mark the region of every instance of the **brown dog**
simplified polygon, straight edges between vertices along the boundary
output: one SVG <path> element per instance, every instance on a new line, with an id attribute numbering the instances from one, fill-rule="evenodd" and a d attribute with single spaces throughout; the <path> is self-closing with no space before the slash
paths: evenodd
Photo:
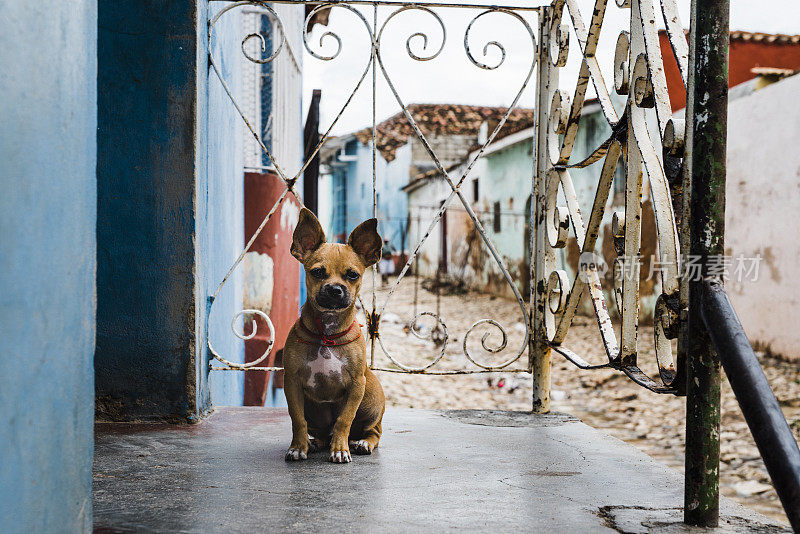
<path id="1" fill-rule="evenodd" d="M 365 269 L 379 260 L 383 241 L 377 232 L 377 219 L 367 220 L 352 231 L 347 244 L 326 243 L 324 232 L 314 214 L 303 207 L 293 237 L 291 252 L 303 265 L 306 271 L 307 301 L 302 308 L 300 317 L 289 333 L 283 352 L 285 375 L 284 384 L 293 435 L 291 444 L 286 455 L 286 460 L 305 460 L 308 454 L 330 445 L 330 460 L 337 463 L 351 462 L 350 445 L 356 454 L 370 454 L 379 443 L 385 400 L 381 385 L 367 365 L 365 341 L 355 317 L 355 304 Z"/>

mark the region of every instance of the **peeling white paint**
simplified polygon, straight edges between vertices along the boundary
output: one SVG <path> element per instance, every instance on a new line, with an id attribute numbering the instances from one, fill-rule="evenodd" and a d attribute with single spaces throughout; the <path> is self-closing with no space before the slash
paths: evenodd
<path id="1" fill-rule="evenodd" d="M 274 283 L 274 270 L 272 258 L 266 254 L 262 254 L 257 252 L 249 252 L 243 257 L 244 279 L 243 304 L 245 309 L 257 309 L 269 314 L 272 302 Z"/>
<path id="2" fill-rule="evenodd" d="M 715 239 L 714 237 L 716 233 L 716 225 L 712 219 L 704 230 L 704 247 L 709 250 L 715 243 Z"/>
<path id="3" fill-rule="evenodd" d="M 288 231 L 294 231 L 299 218 L 300 207 L 298 205 L 288 201 L 284 201 L 281 207 L 281 217 L 280 221 L 282 229 Z"/>

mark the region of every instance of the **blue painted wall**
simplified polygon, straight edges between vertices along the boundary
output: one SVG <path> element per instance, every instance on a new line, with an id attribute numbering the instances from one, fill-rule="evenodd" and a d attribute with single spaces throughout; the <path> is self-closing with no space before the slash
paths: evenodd
<path id="1" fill-rule="evenodd" d="M 99 5 L 98 228 L 98 295 L 96 372 L 98 415 L 104 419 L 194 421 L 210 410 L 212 390 L 219 404 L 242 404 L 243 376 L 238 373 L 217 374 L 209 381 L 206 332 L 209 327 L 217 349 L 232 361 L 243 361 L 243 345 L 229 330 L 230 319 L 241 307 L 241 273 L 235 273 L 217 300 L 210 325 L 206 320 L 209 299 L 243 246 L 243 190 L 241 128 L 237 114 L 207 63 L 207 2 L 184 0 L 169 2 L 127 0 Z M 234 92 L 239 91 L 239 10 L 234 10 L 221 19 L 214 32 L 219 63 Z"/>
<path id="2" fill-rule="evenodd" d="M 513 275 L 519 281 L 518 286 L 522 287 L 521 273 L 527 270 L 527 263 L 523 261 L 526 236 L 525 228 L 529 214 L 526 214 L 525 206 L 531 193 L 531 182 L 533 175 L 533 142 L 531 138 L 527 139 L 491 154 L 485 158 L 485 176 L 479 177 L 479 190 L 481 210 L 481 219 L 487 233 Z M 494 232 L 494 206 L 497 201 L 500 205 L 500 232 Z M 499 272 L 492 259 L 489 264 L 493 273 Z"/>
<path id="3" fill-rule="evenodd" d="M 207 83 L 199 85 L 206 88 L 205 95 L 200 97 L 197 108 L 204 111 L 198 138 L 200 151 L 205 150 L 206 170 L 199 174 L 199 188 L 205 182 L 206 195 L 198 195 L 198 272 L 203 274 L 198 279 L 198 286 L 204 298 L 202 304 L 212 295 L 244 247 L 244 226 L 243 123 L 213 70 L 207 69 Z M 197 362 L 208 362 L 208 356 L 205 343 L 205 328 L 209 328 L 212 342 L 219 353 L 229 361 L 244 362 L 244 342 L 233 335 L 230 326 L 233 316 L 243 307 L 243 271 L 240 266 L 231 276 L 214 304 L 208 324 L 205 324 L 205 315 L 198 315 L 198 331 Z M 241 28 L 241 9 L 233 9 L 222 16 L 215 26 L 214 37 L 210 45 L 222 74 L 235 96 L 241 100 L 242 33 Z M 208 374 L 210 401 L 215 405 L 242 405 L 244 396 L 244 372 L 213 372 Z M 208 48 L 204 33 L 200 31 L 198 47 L 199 53 L 205 54 Z M 227 4 L 217 2 L 210 5 L 212 17 Z M 206 380 L 207 364 L 197 369 L 202 381 Z M 205 312 L 204 307 L 198 306 L 198 313 Z M 240 319 L 236 324 L 240 331 L 242 327 Z M 197 399 L 204 404 L 209 399 Z M 203 154 L 200 158 L 202 170 Z M 223 365 L 215 360 L 215 365 Z"/>
<path id="4" fill-rule="evenodd" d="M 408 215 L 408 195 L 400 189 L 409 183 L 412 160 L 411 145 L 407 144 L 397 149 L 394 160 L 385 165 L 382 170 L 377 176 L 379 232 L 384 239 L 389 239 L 389 242 L 395 251 L 400 251 L 402 247 L 402 233 L 406 231 Z M 415 245 L 406 238 L 405 243 L 405 249 L 411 248 Z M 363 147 L 363 150 L 370 151 L 370 147 Z M 383 161 L 379 154 L 378 160 Z"/>
<path id="5" fill-rule="evenodd" d="M 332 208 L 331 237 L 342 234 L 348 236 L 350 231 L 363 221 L 373 217 L 372 176 L 372 161 L 371 146 L 363 144 L 353 137 L 345 146 L 344 155 L 356 156 L 355 161 L 343 162 L 332 168 Z M 398 252 L 401 248 L 402 231 L 405 227 L 408 213 L 407 195 L 400 189 L 408 183 L 411 164 L 411 152 L 409 144 L 397 149 L 395 159 L 387 163 L 379 153 L 376 159 L 376 188 L 378 196 L 378 210 L 379 232 L 391 245 Z M 406 239 L 406 249 L 410 245 Z"/>
<path id="6" fill-rule="evenodd" d="M 196 157 L 198 22 L 194 1 L 184 0 L 171 2 L 126 0 L 100 3 L 98 15 L 98 277 L 97 347 L 95 364 L 98 415 L 112 419 L 161 419 L 182 420 L 198 412 L 194 361 L 195 275 L 195 201 L 197 174 Z"/>
<path id="7" fill-rule="evenodd" d="M 96 1 L 74 0 L 70 2 L 5 2 L 1 14 L 0 61 L 4 68 L 0 83 L 0 181 L 3 187 L 0 204 L 0 351 L 3 355 L 3 380 L 0 386 L 0 443 L 4 452 L 0 468 L 0 532 L 83 532 L 91 530 L 91 463 L 93 443 L 93 369 L 95 296 L 96 142 Z"/>

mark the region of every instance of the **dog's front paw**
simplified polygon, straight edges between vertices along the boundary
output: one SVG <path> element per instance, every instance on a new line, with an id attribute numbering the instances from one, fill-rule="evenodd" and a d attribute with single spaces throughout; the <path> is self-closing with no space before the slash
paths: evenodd
<path id="1" fill-rule="evenodd" d="M 331 442 L 330 455 L 330 461 L 336 463 L 347 463 L 351 462 L 351 457 L 346 438 L 338 438 L 334 436 Z"/>
<path id="2" fill-rule="evenodd" d="M 351 456 L 349 450 L 335 450 L 337 451 L 332 450 L 330 454 L 330 461 L 334 463 L 347 463 L 351 462 Z"/>
<path id="3" fill-rule="evenodd" d="M 366 440 L 362 439 L 357 441 L 351 441 L 350 446 L 353 452 L 353 453 L 361 455 L 370 455 L 373 449 L 372 445 Z"/>
<path id="4" fill-rule="evenodd" d="M 286 454 L 285 459 L 287 461 L 292 461 L 307 460 L 307 450 L 305 451 L 298 447 L 290 446 Z"/>

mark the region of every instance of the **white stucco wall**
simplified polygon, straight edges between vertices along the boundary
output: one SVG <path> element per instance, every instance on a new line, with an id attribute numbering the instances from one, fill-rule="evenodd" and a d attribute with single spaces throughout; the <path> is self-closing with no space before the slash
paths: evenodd
<path id="1" fill-rule="evenodd" d="M 726 212 L 726 248 L 731 256 L 762 257 L 757 279 L 753 281 L 728 280 L 727 288 L 732 302 L 751 342 L 769 346 L 771 350 L 800 361 L 800 330 L 797 325 L 800 308 L 800 227 L 796 220 L 800 207 L 800 150 L 797 145 L 800 138 L 800 107 L 796 104 L 800 91 L 800 75 L 796 75 L 729 103 Z"/>
<path id="2" fill-rule="evenodd" d="M 413 252 L 418 243 L 423 240 L 433 218 L 436 214 L 442 201 L 446 198 L 451 190 L 446 182 L 439 178 L 430 180 L 408 193 L 408 211 L 409 215 L 408 248 L 409 253 Z M 418 273 L 427 276 L 432 276 L 436 271 L 440 255 L 441 239 L 440 221 L 422 245 L 419 251 Z"/>

